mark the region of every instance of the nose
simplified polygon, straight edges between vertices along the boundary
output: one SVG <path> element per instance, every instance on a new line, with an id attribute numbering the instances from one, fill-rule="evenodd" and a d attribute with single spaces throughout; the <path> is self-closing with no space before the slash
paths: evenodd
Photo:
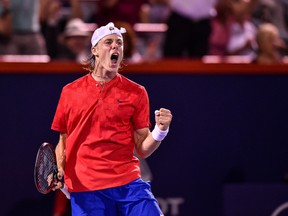
<path id="1" fill-rule="evenodd" d="M 112 45 L 112 49 L 115 49 L 119 47 L 119 43 L 118 45 L 117 41 L 113 41 Z"/>
<path id="2" fill-rule="evenodd" d="M 110 45 L 112 45 L 112 49 L 115 49 L 117 45 L 117 44 L 114 40 L 113 43 Z"/>

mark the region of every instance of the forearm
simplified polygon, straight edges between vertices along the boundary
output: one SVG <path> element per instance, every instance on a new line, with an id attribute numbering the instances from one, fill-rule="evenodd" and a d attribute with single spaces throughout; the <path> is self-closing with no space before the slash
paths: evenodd
<path id="1" fill-rule="evenodd" d="M 71 18 L 78 18 L 83 19 L 83 13 L 81 5 L 79 0 L 70 0 L 72 14 L 71 12 Z"/>
<path id="2" fill-rule="evenodd" d="M 6 0 L 2 0 L 1 2 L 0 0 L 1 7 L 0 5 L 1 10 L 0 19 L 0 33 L 5 37 L 10 37 L 12 32 L 12 17 L 10 9 L 10 2 Z"/>
<path id="3" fill-rule="evenodd" d="M 152 133 L 150 131 L 148 135 L 143 141 L 141 145 L 140 144 L 138 149 L 136 149 L 138 155 L 143 158 L 147 158 L 148 157 L 160 146 L 161 142 L 162 141 L 157 141 L 152 137 Z"/>
<path id="4" fill-rule="evenodd" d="M 137 144 L 136 146 L 136 150 L 138 155 L 143 158 L 147 158 L 148 157 L 160 146 L 161 142 L 166 136 L 168 133 L 169 129 L 168 125 L 167 128 L 165 130 L 161 130 L 158 126 L 157 123 L 151 133 L 150 130 L 148 128 L 140 130 L 137 130 L 135 134 L 135 140 Z"/>
<path id="5" fill-rule="evenodd" d="M 148 157 L 160 146 L 161 142 L 166 136 L 168 133 L 170 124 L 172 119 L 172 115 L 170 111 L 170 110 L 162 108 L 160 110 L 156 110 L 155 113 L 155 121 L 156 123 L 154 128 L 151 133 L 148 128 L 146 128 L 140 129 L 135 131 L 134 135 L 134 139 L 136 144 L 136 151 L 139 156 L 143 158 L 147 158 Z"/>
<path id="6" fill-rule="evenodd" d="M 60 170 L 64 172 L 66 160 L 66 136 L 68 136 L 64 133 L 61 133 L 59 139 L 58 143 L 55 149 L 56 158 L 58 170 L 60 171 Z"/>

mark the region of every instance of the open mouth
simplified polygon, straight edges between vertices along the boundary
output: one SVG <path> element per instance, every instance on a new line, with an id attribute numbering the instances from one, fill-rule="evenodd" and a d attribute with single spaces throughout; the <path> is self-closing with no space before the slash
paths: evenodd
<path id="1" fill-rule="evenodd" d="M 119 56 L 119 54 L 117 53 L 113 53 L 111 56 L 111 60 L 113 63 L 117 63 Z"/>

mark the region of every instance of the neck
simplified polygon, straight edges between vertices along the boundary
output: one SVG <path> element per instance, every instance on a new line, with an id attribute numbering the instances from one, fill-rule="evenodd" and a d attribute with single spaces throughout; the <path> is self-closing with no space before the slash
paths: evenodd
<path id="1" fill-rule="evenodd" d="M 280 59 L 280 54 L 276 51 L 273 51 L 269 52 L 260 52 L 259 55 L 267 58 L 276 59 Z"/>
<path id="2" fill-rule="evenodd" d="M 91 72 L 92 77 L 97 81 L 103 83 L 108 82 L 115 77 L 116 74 L 114 73 L 109 72 L 105 73 L 99 73 L 99 72 L 97 73 L 96 71 L 92 71 L 94 72 Z"/>

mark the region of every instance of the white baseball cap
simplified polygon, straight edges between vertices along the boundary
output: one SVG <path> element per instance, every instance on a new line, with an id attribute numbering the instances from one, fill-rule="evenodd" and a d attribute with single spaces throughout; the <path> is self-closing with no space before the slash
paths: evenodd
<path id="1" fill-rule="evenodd" d="M 87 27 L 85 23 L 79 18 L 73 18 L 75 19 L 71 19 L 66 25 L 64 31 L 64 36 L 67 37 L 78 36 L 82 36 L 84 37 L 89 36 L 89 32 Z"/>
<path id="2" fill-rule="evenodd" d="M 91 40 L 92 47 L 94 47 L 99 41 L 100 40 L 104 37 L 108 35 L 115 34 L 116 34 L 122 38 L 123 38 L 122 35 L 124 33 L 126 33 L 126 29 L 122 27 L 119 29 L 116 27 L 115 27 L 113 22 L 109 22 L 106 26 L 101 26 L 101 27 L 96 29 L 93 34 Z"/>

